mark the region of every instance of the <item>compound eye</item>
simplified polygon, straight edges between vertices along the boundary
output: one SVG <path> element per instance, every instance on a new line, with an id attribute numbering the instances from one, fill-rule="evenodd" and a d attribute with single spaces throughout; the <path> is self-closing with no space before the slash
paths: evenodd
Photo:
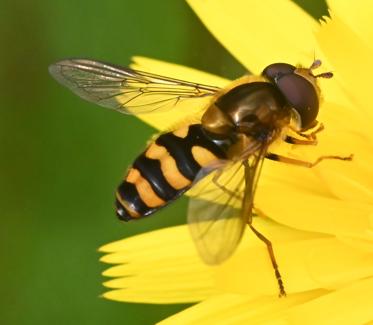
<path id="1" fill-rule="evenodd" d="M 280 78 L 284 76 L 285 75 L 292 74 L 295 70 L 297 68 L 289 64 L 283 63 L 275 63 L 268 66 L 263 70 L 262 75 L 268 78 L 270 81 L 275 82 Z"/>
<path id="2" fill-rule="evenodd" d="M 301 119 L 301 126 L 303 130 L 304 130 L 312 126 L 317 117 L 319 108 L 319 103 L 318 96 L 315 89 L 311 83 L 301 76 L 294 74 L 290 74 L 282 77 L 275 82 L 278 88 L 284 96 L 291 107 L 293 107 L 298 113 Z"/>

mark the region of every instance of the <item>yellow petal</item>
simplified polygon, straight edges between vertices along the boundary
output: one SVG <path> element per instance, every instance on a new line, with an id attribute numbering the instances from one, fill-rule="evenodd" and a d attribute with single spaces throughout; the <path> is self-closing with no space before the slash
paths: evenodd
<path id="1" fill-rule="evenodd" d="M 320 169 L 320 175 L 324 178 L 333 194 L 342 200 L 350 200 L 365 203 L 371 206 L 373 212 L 373 188 L 369 179 L 372 175 L 370 174 L 372 165 L 368 168 L 367 164 L 361 163 L 361 161 L 353 161 L 349 169 L 342 170 L 341 166 L 334 166 L 337 168 L 328 170 L 324 169 Z M 356 157 L 355 160 L 360 159 Z"/>
<path id="2" fill-rule="evenodd" d="M 279 288 L 271 262 L 265 245 L 262 242 L 261 245 L 244 249 L 243 248 L 229 260 L 218 268 L 215 275 L 217 288 L 223 292 L 230 293 L 243 294 L 254 298 L 266 295 L 277 297 L 279 293 Z M 320 288 L 320 284 L 311 277 L 308 271 L 306 261 L 301 258 L 297 254 L 306 252 L 314 244 L 318 245 L 325 241 L 321 239 L 317 239 L 306 241 L 296 241 L 289 243 L 283 243 L 276 241 L 266 229 L 260 231 L 272 242 L 276 258 L 285 288 L 287 295 L 308 290 Z"/>
<path id="3" fill-rule="evenodd" d="M 141 57 L 134 57 L 133 59 L 134 63 L 130 66 L 134 69 L 154 73 L 160 75 L 203 84 L 220 87 L 225 87 L 229 82 L 229 80 L 204 72 L 198 71 L 198 70 L 174 64 L 152 59 Z M 193 99 L 182 101 L 178 103 L 177 107 L 169 111 L 150 114 L 143 114 L 137 115 L 139 118 L 151 126 L 159 130 L 163 131 L 170 128 L 175 128 L 184 124 L 188 124 L 198 121 L 204 108 L 208 105 L 211 100 L 208 96 L 204 98 Z"/>
<path id="4" fill-rule="evenodd" d="M 257 192 L 255 202 L 256 206 L 268 216 L 280 223 L 295 228 L 305 230 L 344 236 L 349 236 L 361 238 L 371 238 L 372 224 L 371 216 L 372 206 L 368 204 L 340 200 L 333 198 L 305 192 L 296 187 L 289 186 L 285 184 L 272 185 L 270 186 L 259 186 Z"/>
<path id="5" fill-rule="evenodd" d="M 255 74 L 259 74 L 268 64 L 282 61 L 295 64 L 300 63 L 307 65 L 312 61 L 316 42 L 313 33 L 317 25 L 316 21 L 299 7 L 291 1 L 270 0 L 266 1 L 244 0 L 222 0 L 218 1 L 212 0 L 188 0 L 189 4 L 212 34 L 245 66 Z"/>
<path id="6" fill-rule="evenodd" d="M 299 159 L 311 161 L 315 161 L 317 157 L 324 155 L 331 155 L 348 156 L 353 154 L 353 161 L 325 160 L 311 170 L 304 170 L 305 175 L 311 173 L 319 176 L 323 186 L 328 188 L 332 194 L 341 199 L 352 200 L 369 204 L 373 204 L 373 175 L 371 171 L 373 163 L 373 146 L 372 137 L 369 133 L 370 127 L 366 127 L 366 123 L 359 123 L 353 116 L 343 115 L 341 111 L 334 110 L 335 115 L 341 115 L 342 117 L 333 121 L 329 119 L 325 119 L 326 129 L 319 136 L 319 142 L 317 146 L 296 146 L 291 154 Z M 356 130 L 362 130 L 357 133 Z M 331 108 L 329 104 L 328 110 Z"/>
<path id="7" fill-rule="evenodd" d="M 286 291 L 289 294 L 322 288 L 331 290 L 342 287 L 352 282 L 366 277 L 373 276 L 373 251 L 368 252 L 344 243 L 336 238 L 331 237 L 302 239 L 297 241 L 285 242 L 277 242 L 272 237 L 270 232 L 265 228 L 265 234 L 272 242 L 276 258 Z M 243 294 L 254 297 L 264 295 L 277 295 L 279 289 L 265 245 L 261 247 L 251 247 L 243 248 L 229 260 L 218 268 L 216 272 L 216 287 L 222 291 L 229 293 Z"/>
<path id="8" fill-rule="evenodd" d="M 373 204 L 373 176 L 371 172 L 371 167 L 373 163 L 372 146 L 370 142 L 366 141 L 359 135 L 355 133 L 345 132 L 333 132 L 323 137 L 325 145 L 321 145 L 316 148 L 298 148 L 288 155 L 296 158 L 312 162 L 318 157 L 325 155 L 337 155 L 346 157 L 353 154 L 353 161 L 327 160 L 321 162 L 316 166 L 310 169 L 299 167 L 296 174 L 294 171 L 294 167 L 286 165 L 281 168 L 276 168 L 282 172 L 283 176 L 277 175 L 276 180 L 285 181 L 285 177 L 300 176 L 298 178 L 291 180 L 294 187 L 303 188 L 307 186 L 301 182 L 306 181 L 308 188 L 315 187 L 319 187 L 319 192 L 324 188 L 324 194 L 328 196 L 334 196 L 343 200 L 351 200 L 368 204 Z M 318 176 L 312 180 L 311 175 Z"/>
<path id="9" fill-rule="evenodd" d="M 312 169 L 300 168 L 295 168 L 287 164 L 271 164 L 267 161 L 260 181 L 260 185 L 273 177 L 277 183 L 291 182 L 294 187 L 309 190 L 324 189 L 324 195 L 333 195 L 341 199 L 353 200 L 370 204 L 373 202 L 373 175 L 371 171 L 373 163 L 373 135 L 370 131 L 369 120 L 343 106 L 327 103 L 321 113 L 320 121 L 325 125 L 325 130 L 318 134 L 318 146 L 304 146 L 294 145 L 285 155 L 312 162 L 322 155 L 331 155 L 348 156 L 353 154 L 353 161 L 325 160 Z"/>
<path id="10" fill-rule="evenodd" d="M 372 306 L 373 296 L 373 278 L 369 278 L 355 283 L 348 287 L 330 293 L 299 306 L 289 311 L 287 315 L 284 319 L 290 324 L 318 324 L 322 325 L 337 324 L 341 325 L 360 324 L 365 324 L 373 319 L 373 310 Z"/>
<path id="11" fill-rule="evenodd" d="M 352 162 L 346 162 L 346 166 L 339 164 L 332 164 L 328 161 L 317 169 L 321 179 L 324 181 L 333 195 L 342 200 L 349 200 L 373 206 L 373 189 L 372 184 L 373 184 L 371 171 L 373 160 L 373 156 L 365 159 L 367 151 L 363 153 L 357 149 L 352 149 L 351 152 L 355 154 Z M 358 148 L 359 143 L 356 143 L 356 148 Z"/>
<path id="12" fill-rule="evenodd" d="M 355 281 L 373 276 L 373 251 L 368 252 L 367 250 L 354 247 L 335 238 L 326 240 L 320 245 L 316 245 L 308 251 L 306 255 L 308 260 L 307 264 L 310 276 L 324 288 L 331 289 L 343 287 Z M 371 249 L 373 244 L 371 240 Z"/>
<path id="13" fill-rule="evenodd" d="M 102 261 L 111 264 L 118 264 L 105 271 L 103 275 L 114 278 L 105 283 L 105 286 L 115 290 L 107 292 L 102 296 L 113 300 L 152 303 L 182 303 L 199 301 L 217 294 L 221 291 L 215 284 L 216 277 L 214 275 L 218 267 L 209 267 L 200 261 L 186 225 L 154 231 L 119 241 L 104 246 L 100 250 L 109 254 L 102 257 Z M 238 248 L 238 253 L 248 247 L 254 247 L 264 262 L 261 264 L 256 262 L 256 256 L 251 260 L 244 258 L 241 262 L 250 264 L 256 263 L 255 271 L 261 273 L 268 273 L 269 283 L 275 282 L 274 288 L 266 285 L 264 280 L 262 291 L 253 291 L 253 295 L 263 292 L 278 293 L 271 266 L 268 267 L 269 260 L 262 242 L 256 238 L 250 230 L 244 236 L 243 244 Z M 259 230 L 269 234 L 271 240 L 285 242 L 296 242 L 302 239 L 324 237 L 319 234 L 308 233 L 281 226 L 267 219 L 255 219 L 255 225 Z"/>
<path id="14" fill-rule="evenodd" d="M 371 303 L 373 299 L 373 279 L 371 278 L 357 282 L 350 286 L 330 293 L 322 290 L 317 290 L 296 294 L 290 295 L 284 299 L 280 299 L 276 297 L 262 297 L 254 300 L 244 295 L 234 295 L 230 294 L 217 296 L 200 303 L 166 319 L 158 324 L 164 325 L 171 324 L 279 324 L 323 324 L 327 325 L 332 324 L 346 325 L 355 324 L 365 324 L 372 320 L 373 314 L 373 308 L 371 308 Z"/>
<path id="15" fill-rule="evenodd" d="M 338 240 L 342 242 L 347 244 L 348 246 L 356 248 L 369 253 L 373 253 L 373 239 L 372 241 L 373 235 L 373 231 L 371 231 L 370 234 L 370 239 L 361 239 L 344 236 L 337 236 Z M 370 216 L 373 225 L 373 212 Z"/>
<path id="16" fill-rule="evenodd" d="M 276 162 L 266 159 L 263 168 L 258 184 L 258 192 L 255 198 L 255 203 L 259 202 L 258 197 L 263 195 L 263 204 L 266 196 L 270 200 L 270 196 L 275 192 L 270 188 L 277 187 L 282 187 L 281 193 L 288 190 L 295 190 L 299 193 L 303 193 L 305 196 L 311 194 L 326 197 L 330 196 L 330 192 L 323 182 L 312 169 L 292 165 L 284 163 Z M 291 204 L 293 201 L 291 196 L 282 204 Z M 283 155 L 295 157 L 289 153 Z M 266 189 L 270 191 L 269 193 L 265 193 Z M 267 205 L 271 205 L 271 201 L 269 201 Z"/>
<path id="17" fill-rule="evenodd" d="M 332 13 L 332 19 L 326 19 L 327 23 L 324 23 L 316 34 L 317 39 L 320 47 L 328 59 L 333 65 L 334 78 L 341 86 L 352 103 L 354 103 L 356 108 L 356 114 L 366 114 L 373 120 L 373 112 L 370 108 L 371 104 L 371 89 L 370 85 L 371 81 L 370 77 L 373 72 L 373 63 L 371 58 L 373 57 L 373 51 L 366 46 L 359 38 L 339 17 Z M 343 35 L 343 41 L 341 42 L 339 37 L 334 37 L 337 35 Z"/>
<path id="18" fill-rule="evenodd" d="M 204 264 L 200 260 L 190 237 L 189 231 L 186 226 L 179 226 L 151 232 L 115 242 L 104 246 L 100 250 L 109 254 L 102 257 L 102 261 L 112 264 L 121 264 L 105 270 L 104 275 L 116 278 L 106 282 L 105 286 L 116 290 L 106 292 L 103 296 L 112 300 L 143 303 L 183 303 L 199 301 L 217 293 L 213 283 L 212 269 Z"/>
<path id="19" fill-rule="evenodd" d="M 318 120 L 323 123 L 325 127 L 324 131 L 318 134 L 319 141 L 319 145 L 323 145 L 321 140 L 324 135 L 329 133 L 332 134 L 335 130 L 344 131 L 356 132 L 357 128 L 363 132 L 369 128 L 369 121 L 362 115 L 356 113 L 356 108 L 350 102 L 348 106 L 339 105 L 334 102 L 330 102 L 326 101 L 321 107 L 318 117 Z"/>
<path id="20" fill-rule="evenodd" d="M 323 112 L 324 108 L 323 106 L 324 102 L 330 102 L 344 106 L 351 106 L 351 101 L 344 92 L 340 85 L 335 78 L 329 79 L 322 79 L 322 78 L 317 81 L 321 90 L 320 112 Z M 322 53 L 320 49 L 318 51 L 317 58 L 323 61 L 323 67 L 320 71 L 324 72 L 329 71 L 335 71 L 332 65 L 328 63 L 327 59 L 325 57 Z M 319 120 L 322 121 L 321 117 Z"/>
<path id="21" fill-rule="evenodd" d="M 317 291 L 307 292 L 299 294 L 290 295 L 285 299 L 281 299 L 277 297 L 261 297 L 255 300 L 248 296 L 242 295 L 227 294 L 216 296 L 174 315 L 157 324 L 163 325 L 184 324 L 199 324 L 203 325 L 214 324 L 235 324 L 239 325 L 246 324 L 287 324 L 283 322 L 275 322 L 283 312 L 292 307 L 306 302 L 315 298 L 324 293 L 319 290 Z"/>
<path id="22" fill-rule="evenodd" d="M 344 23 L 348 25 L 365 43 L 365 44 L 373 49 L 372 45 L 373 35 L 373 27 L 372 23 L 373 11 L 372 2 L 368 0 L 340 1 L 341 0 L 327 0 L 328 5 L 335 14 L 342 19 Z"/>

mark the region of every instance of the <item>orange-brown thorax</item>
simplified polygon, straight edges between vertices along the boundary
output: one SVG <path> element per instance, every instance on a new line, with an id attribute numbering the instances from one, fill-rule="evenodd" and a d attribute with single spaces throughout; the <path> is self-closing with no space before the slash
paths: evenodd
<path id="1" fill-rule="evenodd" d="M 290 123 L 291 115 L 291 110 L 283 97 L 273 85 L 267 82 L 253 82 L 239 85 L 222 95 L 217 97 L 209 107 L 203 116 L 201 123 L 206 130 L 217 137 L 236 137 L 237 139 L 228 151 L 228 155 L 230 159 L 241 159 L 246 156 L 251 154 L 265 142 L 271 143 L 281 131 L 284 126 Z"/>

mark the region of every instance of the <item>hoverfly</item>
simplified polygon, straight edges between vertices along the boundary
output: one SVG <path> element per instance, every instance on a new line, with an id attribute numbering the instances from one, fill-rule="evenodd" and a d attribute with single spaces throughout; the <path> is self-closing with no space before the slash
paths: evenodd
<path id="1" fill-rule="evenodd" d="M 193 239 L 202 258 L 207 264 L 219 264 L 233 254 L 248 224 L 257 236 L 266 243 L 278 283 L 281 295 L 286 295 L 270 241 L 252 226 L 253 199 L 264 158 L 311 167 L 325 158 L 348 160 L 352 157 L 323 156 L 313 163 L 280 156 L 269 151 L 269 147 L 278 137 L 294 144 L 316 144 L 316 135 L 323 127 L 316 122 L 319 108 L 319 89 L 317 85 L 317 77 L 329 78 L 333 76 L 330 72 L 314 75 L 312 71 L 321 65 L 321 61 L 315 60 L 309 68 L 298 67 L 285 63 L 274 63 L 266 67 L 256 82 L 243 77 L 225 89 L 166 77 L 96 61 L 81 59 L 71 59 L 58 62 L 50 66 L 50 73 L 62 84 L 84 99 L 126 114 L 139 114 L 178 109 L 178 103 L 205 97 L 211 98 L 200 121 L 159 135 L 147 147 L 135 160 L 116 192 L 116 213 L 121 220 L 128 221 L 150 215 L 167 205 L 189 190 L 193 193 L 189 204 L 188 219 Z M 299 137 L 286 136 L 286 129 L 293 129 Z M 315 128 L 315 132 L 304 132 Z"/>

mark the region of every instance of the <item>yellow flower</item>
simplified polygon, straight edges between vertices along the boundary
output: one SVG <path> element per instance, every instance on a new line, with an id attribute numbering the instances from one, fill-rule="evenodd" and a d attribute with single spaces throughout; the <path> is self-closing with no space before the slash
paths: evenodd
<path id="1" fill-rule="evenodd" d="M 371 80 L 373 73 L 373 8 L 369 1 L 328 1 L 330 17 L 319 23 L 290 1 L 269 0 L 265 1 L 233 0 L 189 0 L 189 4 L 211 32 L 249 70 L 257 74 L 269 63 L 285 61 L 294 64 L 310 65 L 314 55 L 323 61 L 324 71 L 332 70 L 336 76 L 330 80 L 320 81 L 324 100 L 319 117 L 327 129 L 320 134 L 318 147 L 297 148 L 289 146 L 284 149 L 291 155 L 312 160 L 323 154 L 355 155 L 353 162 L 327 161 L 310 170 L 269 161 L 265 162 L 254 203 L 269 217 L 254 220 L 255 226 L 273 242 L 288 296 L 282 300 L 277 297 L 278 290 L 265 246 L 250 232 L 246 233 L 237 253 L 222 265 L 212 267 L 204 265 L 197 255 L 186 225 L 151 232 L 109 244 L 100 249 L 107 254 L 101 260 L 116 265 L 105 271 L 104 275 L 115 278 L 105 283 L 110 290 L 103 295 L 107 298 L 120 301 L 146 303 L 175 303 L 200 302 L 160 323 L 165 324 L 365 324 L 373 322 L 373 117 Z M 143 58 L 135 58 L 134 68 L 224 87 L 229 81 L 211 75 L 183 67 Z M 188 117 L 184 115 L 166 117 L 161 114 L 144 120 L 155 127 L 162 128 Z M 199 102 L 192 113 L 198 112 Z"/>

